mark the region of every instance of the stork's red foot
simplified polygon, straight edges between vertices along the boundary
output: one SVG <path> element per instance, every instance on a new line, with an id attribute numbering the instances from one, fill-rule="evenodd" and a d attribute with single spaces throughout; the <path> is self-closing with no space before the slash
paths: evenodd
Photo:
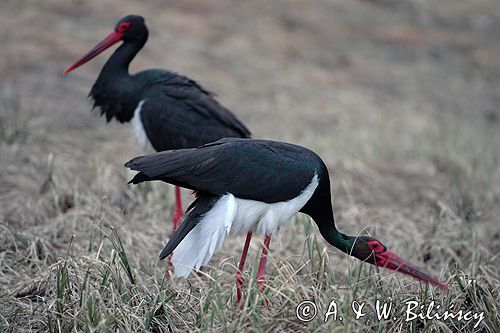
<path id="1" fill-rule="evenodd" d="M 242 307 L 242 287 L 244 283 L 244 279 L 242 275 L 242 271 L 244 266 L 248 250 L 252 235 L 252 232 L 248 232 L 240 261 L 238 267 L 236 274 L 237 299 L 237 303 Z M 271 237 L 268 235 L 266 235 L 264 241 L 264 246 L 262 252 L 256 279 L 259 286 L 259 292 L 263 293 L 266 287 L 265 282 L 265 268 L 267 260 L 267 256 Z M 268 307 L 268 300 L 264 299 L 265 306 Z"/>
<path id="2" fill-rule="evenodd" d="M 257 279 L 257 280 L 259 291 L 263 296 L 264 298 L 264 306 L 267 308 L 269 306 L 269 302 L 267 298 L 264 294 L 265 288 L 266 290 L 265 275 L 262 275 L 261 277 Z"/>
<path id="3" fill-rule="evenodd" d="M 260 261 L 257 274 L 257 282 L 259 286 L 259 292 L 263 294 L 266 288 L 265 279 L 265 267 L 266 267 L 268 251 L 271 238 L 271 236 L 267 234 L 266 233 Z M 264 303 L 266 307 L 268 306 L 268 302 L 267 298 L 264 298 Z"/>
<path id="4" fill-rule="evenodd" d="M 179 221 L 180 221 L 183 215 L 183 211 L 182 206 L 180 188 L 177 186 L 175 186 L 175 206 L 173 214 L 173 231 L 174 233 L 177 229 L 179 225 Z"/>
<path id="5" fill-rule="evenodd" d="M 240 270 L 237 270 L 236 275 L 237 296 L 237 302 L 242 308 L 242 302 L 241 304 L 242 296 L 242 287 L 244 283 L 244 279 Z"/>
<path id="6" fill-rule="evenodd" d="M 242 275 L 242 271 L 245 263 L 248 250 L 252 236 L 252 232 L 248 232 L 246 238 L 244 247 L 242 251 L 242 256 L 239 263 L 238 269 L 236 273 L 237 298 L 237 303 L 241 306 L 242 306 L 241 302 L 242 296 L 242 287 L 244 283 L 244 279 Z"/>

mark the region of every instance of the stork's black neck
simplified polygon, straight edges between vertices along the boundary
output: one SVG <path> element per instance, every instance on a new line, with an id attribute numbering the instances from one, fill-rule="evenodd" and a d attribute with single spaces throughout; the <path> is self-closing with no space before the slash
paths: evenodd
<path id="1" fill-rule="evenodd" d="M 141 91 L 144 87 L 144 82 L 140 82 L 128 73 L 129 65 L 138 52 L 140 51 L 147 41 L 147 33 L 145 37 L 129 41 L 124 41 L 122 45 L 113 53 L 104 66 L 97 80 L 91 90 L 90 95 L 94 100 L 94 107 L 101 107 L 101 114 L 105 114 L 108 122 L 114 117 L 119 121 L 123 123 L 131 120 L 135 110 L 142 97 Z"/>
<path id="2" fill-rule="evenodd" d="M 319 177 L 319 184 L 310 200 L 307 203 L 300 211 L 307 214 L 315 221 L 322 236 L 327 242 L 349 255 L 353 244 L 349 241 L 349 237 L 340 232 L 336 227 L 332 204 L 330 183 L 328 171 L 325 164 L 320 159 L 320 167 L 318 171 Z"/>
<path id="3" fill-rule="evenodd" d="M 334 216 L 332 206 L 330 202 L 323 202 L 320 209 L 317 210 L 313 213 L 307 214 L 310 215 L 316 223 L 320 232 L 322 236 L 327 242 L 336 247 L 342 251 L 348 254 L 350 253 L 353 244 L 349 241 L 349 237 L 342 233 L 336 228 Z M 318 201 L 318 209 L 320 203 Z"/>
<path id="4" fill-rule="evenodd" d="M 143 47 L 147 40 L 147 34 L 146 37 L 139 39 L 131 41 L 125 41 L 119 46 L 108 60 L 104 66 L 101 72 L 100 77 L 104 75 L 113 77 L 114 76 L 130 75 L 128 74 L 129 65 L 134 58 L 137 54 Z"/>

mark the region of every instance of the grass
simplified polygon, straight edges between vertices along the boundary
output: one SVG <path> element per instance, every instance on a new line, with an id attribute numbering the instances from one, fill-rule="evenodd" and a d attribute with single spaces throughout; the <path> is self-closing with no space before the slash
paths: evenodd
<path id="1" fill-rule="evenodd" d="M 264 295 L 259 294 L 253 278 L 245 289 L 244 307 L 240 310 L 235 304 L 233 278 L 234 263 L 224 268 L 213 268 L 185 281 L 161 281 L 163 267 L 144 266 L 129 258 L 115 228 L 103 233 L 96 252 L 85 255 L 75 255 L 71 238 L 64 257 L 48 259 L 43 243 L 5 228 L 2 233 L 3 245 L 11 249 L 4 252 L 7 259 L 17 252 L 16 268 L 4 260 L 3 271 L 15 268 L 24 281 L 13 291 L 2 298 L 2 306 L 10 311 L 3 313 L 3 323 L 17 322 L 22 324 L 23 329 L 69 332 L 74 331 L 111 331 L 136 329 L 150 331 L 175 331 L 179 330 L 222 331 L 244 330 L 261 331 L 298 329 L 340 331 L 366 330 L 383 332 L 390 331 L 439 331 L 441 327 L 470 331 L 471 324 L 450 320 L 419 320 L 406 324 L 402 313 L 396 314 L 397 320 L 377 320 L 371 312 L 377 300 L 391 301 L 394 307 L 409 300 L 426 301 L 434 300 L 444 308 L 453 303 L 455 307 L 486 312 L 486 317 L 477 331 L 497 331 L 499 322 L 494 313 L 498 296 L 498 273 L 486 264 L 478 263 L 482 270 L 474 272 L 474 267 L 467 267 L 462 271 L 449 270 L 450 293 L 446 293 L 408 279 L 376 272 L 374 268 L 349 259 L 350 272 L 346 281 L 340 281 L 331 268 L 329 255 L 312 234 L 307 237 L 302 256 L 277 259 L 271 267 L 267 290 Z M 318 307 L 318 316 L 306 326 L 294 318 L 295 308 L 300 300 L 314 300 Z M 324 323 L 324 313 L 333 299 L 337 302 L 342 321 Z M 367 316 L 357 321 L 348 306 L 355 300 L 366 303 Z M 310 228 L 310 221 L 298 218 L 293 224 L 306 230 Z M 19 266 L 33 272 L 28 280 Z M 7 325 L 4 331 L 17 331 L 22 328 Z M 263 296 L 270 300 L 269 308 L 263 307 Z M 21 257 L 25 260 L 25 266 L 20 263 Z M 246 270 L 247 276 L 256 273 Z M 475 281 L 470 280 L 471 275 L 475 277 Z"/>
<path id="2" fill-rule="evenodd" d="M 371 234 L 395 252 L 448 282 L 450 288 L 447 292 L 346 256 L 324 242 L 310 218 L 299 215 L 271 241 L 265 293 L 259 293 L 255 278 L 262 241 L 254 236 L 245 268 L 244 304 L 241 310 L 236 304 L 235 272 L 244 238 L 229 239 L 205 269 L 185 279 L 164 280 L 165 264 L 156 259 L 169 234 L 173 204 L 172 188 L 163 184 L 125 185 L 132 176 L 122 166 L 127 159 L 140 154 L 124 125 L 106 122 L 90 113 L 86 95 L 104 58 L 98 58 L 70 77 L 61 77 L 61 70 L 111 27 L 117 5 L 112 2 L 88 0 L 69 3 L 56 0 L 46 3 L 7 2 L 0 15 L 1 56 L 0 72 L 4 78 L 0 99 L 0 332 L 102 332 L 115 331 L 272 332 L 276 331 L 347 332 L 500 332 L 500 235 L 498 228 L 500 190 L 500 140 L 498 128 L 498 34 L 488 32 L 495 28 L 498 6 L 494 1 L 428 2 L 407 1 L 399 7 L 376 1 L 319 1 L 314 4 L 258 1 L 229 6 L 224 1 L 168 3 L 123 1 L 124 10 L 143 13 L 150 27 L 151 40 L 132 66 L 172 68 L 200 80 L 248 124 L 256 136 L 295 142 L 312 148 L 324 158 L 331 172 L 333 201 L 338 229 L 348 234 Z M 432 302 L 444 307 L 485 314 L 480 324 L 452 318 L 405 320 L 406 302 L 416 300 L 426 307 Z M 298 304 L 306 300 L 316 303 L 317 315 L 309 322 L 298 321 L 296 314 Z M 377 301 L 392 303 L 392 317 L 380 320 L 376 318 Z M 357 318 L 351 306 L 364 303 L 365 316 Z M 325 313 L 336 304 L 338 312 L 325 323 Z"/>

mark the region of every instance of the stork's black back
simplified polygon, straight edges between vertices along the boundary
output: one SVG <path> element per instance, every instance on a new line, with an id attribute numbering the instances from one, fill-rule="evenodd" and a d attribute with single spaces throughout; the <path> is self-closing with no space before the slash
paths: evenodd
<path id="1" fill-rule="evenodd" d="M 248 199 L 269 203 L 288 201 L 298 196 L 311 182 L 316 175 L 319 179 L 318 189 L 325 190 L 330 195 L 328 170 L 319 156 L 309 149 L 288 143 L 266 140 L 227 138 L 196 148 L 165 151 L 135 158 L 126 163 L 126 167 L 140 172 L 129 182 L 135 184 L 146 181 L 159 180 L 193 190 L 219 195 L 230 193 L 239 198 Z"/>

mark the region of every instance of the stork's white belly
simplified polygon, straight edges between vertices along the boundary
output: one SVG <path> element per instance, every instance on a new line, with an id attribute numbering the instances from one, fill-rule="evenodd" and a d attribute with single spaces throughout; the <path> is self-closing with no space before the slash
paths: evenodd
<path id="1" fill-rule="evenodd" d="M 154 152 L 153 147 L 145 131 L 140 115 L 142 107 L 146 100 L 141 100 L 138 105 L 134 111 L 134 115 L 131 121 L 132 130 L 139 144 L 145 153 L 150 152 Z"/>
<path id="2" fill-rule="evenodd" d="M 238 198 L 230 194 L 223 195 L 210 211 L 206 213 L 200 221 L 179 244 L 173 253 L 172 260 L 175 275 L 181 277 L 187 277 L 194 268 L 198 269 L 203 265 L 207 264 L 215 251 L 221 247 L 225 239 L 230 232 L 236 235 L 250 231 L 260 234 L 274 235 L 305 205 L 312 196 L 319 183 L 317 175 L 315 175 L 308 186 L 296 197 L 288 201 L 272 203 L 266 203 L 258 201 Z"/>
<path id="3" fill-rule="evenodd" d="M 287 224 L 292 217 L 305 205 L 312 196 L 318 184 L 318 177 L 315 175 L 308 186 L 302 191 L 300 195 L 288 201 L 272 203 L 268 203 L 252 200 L 236 198 L 237 211 L 232 226 L 232 232 L 237 235 L 251 231 L 261 235 L 265 234 L 272 235 L 276 234 L 283 225 Z"/>

